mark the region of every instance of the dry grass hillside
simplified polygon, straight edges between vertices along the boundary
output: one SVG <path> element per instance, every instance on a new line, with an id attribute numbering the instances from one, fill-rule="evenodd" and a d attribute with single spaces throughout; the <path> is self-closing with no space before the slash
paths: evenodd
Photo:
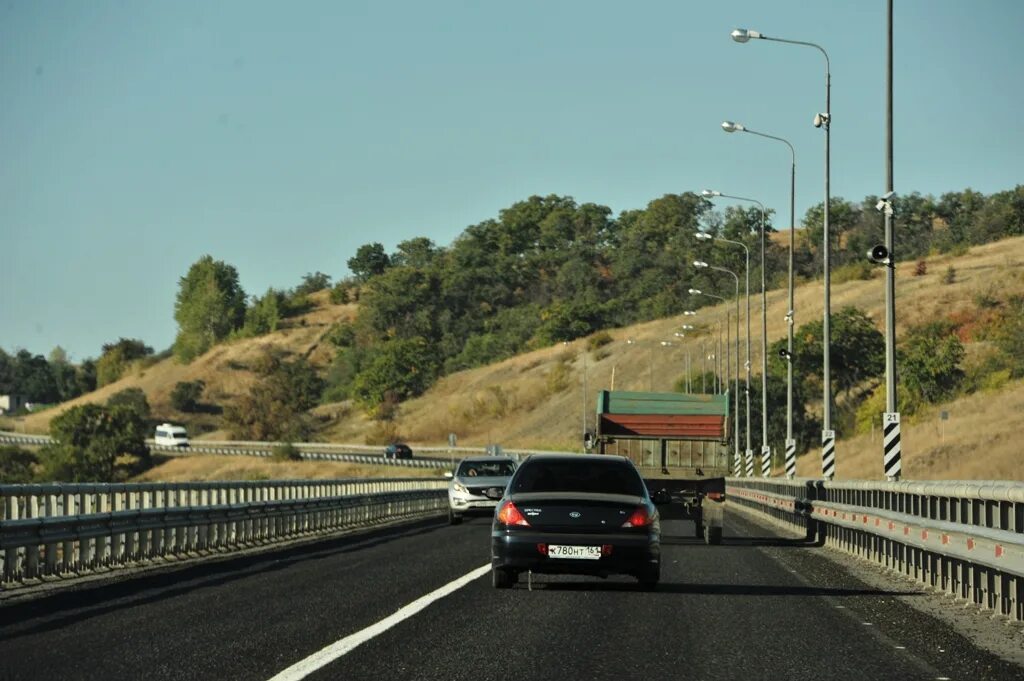
<path id="1" fill-rule="evenodd" d="M 698 369 L 702 344 L 718 338 L 717 325 L 734 304 L 703 308 L 696 317 L 679 316 L 609 331 L 613 342 L 586 353 L 586 339 L 530 352 L 492 365 L 447 376 L 421 397 L 402 404 L 393 431 L 412 444 L 442 444 L 453 431 L 462 445 L 481 445 L 493 442 L 517 448 L 577 448 L 584 413 L 593 427 L 594 393 L 599 389 L 669 390 L 683 374 L 684 359 L 688 353 Z M 971 395 L 939 408 L 951 412 L 940 433 L 936 409 L 905 423 L 903 430 L 904 476 L 916 478 L 985 478 L 1024 479 L 1024 464 L 1014 433 L 1024 420 L 1024 384 L 1017 382 L 995 393 Z M 157 416 L 181 421 L 186 416 L 172 411 L 168 395 L 177 381 L 202 379 L 208 385 L 204 400 L 224 406 L 249 387 L 255 376 L 245 367 L 269 344 L 309 356 L 318 366 L 325 366 L 333 351 L 320 341 L 330 323 L 354 315 L 354 307 L 330 305 L 324 292 L 313 296 L 318 307 L 274 334 L 222 344 L 188 366 L 168 358 L 59 409 L 86 401 L 101 401 L 127 386 L 143 388 Z M 1014 238 L 972 249 L 962 256 L 941 255 L 926 259 L 927 274 L 915 276 L 915 263 L 903 263 L 897 267 L 897 332 L 921 321 L 957 315 L 969 319 L 980 296 L 1024 293 L 1024 238 Z M 317 439 L 352 444 L 380 440 L 382 427 L 348 404 L 331 404 L 316 409 L 324 426 Z M 838 476 L 862 478 L 881 477 L 879 436 L 840 433 L 837 448 Z M 884 309 L 882 268 L 869 280 L 842 281 L 833 276 L 832 311 L 851 304 L 864 310 L 881 325 Z M 797 326 L 822 317 L 823 287 L 819 279 L 798 286 L 795 302 Z M 769 343 L 785 336 L 786 290 L 767 292 Z M 752 294 L 753 366 L 760 368 L 760 297 Z M 57 409 L 27 417 L 18 429 L 43 433 Z M 800 459 L 800 474 L 816 475 L 820 470 L 816 451 Z M 698 327 L 682 340 L 673 335 L 684 322 Z M 950 265 L 957 271 L 954 283 L 942 282 Z M 584 412 L 584 362 L 586 366 L 587 396 Z"/>
<path id="2" fill-rule="evenodd" d="M 170 405 L 170 394 L 177 382 L 202 380 L 207 385 L 201 402 L 224 408 L 249 389 L 256 377 L 249 367 L 268 347 L 276 347 L 305 356 L 318 366 L 325 366 L 333 357 L 334 349 L 320 339 L 334 322 L 355 315 L 355 305 L 335 305 L 330 303 L 327 290 L 310 295 L 313 306 L 309 312 L 283 321 L 278 331 L 261 337 L 240 339 L 220 344 L 189 364 L 183 364 L 171 357 L 146 366 L 139 364 L 118 381 L 49 410 L 29 415 L 13 425 L 24 432 L 46 432 L 53 417 L 71 407 L 88 402 L 103 402 L 120 390 L 137 387 L 145 392 L 154 417 L 211 429 L 217 420 L 213 415 L 199 416 L 179 413 Z"/>
<path id="3" fill-rule="evenodd" d="M 499 443 L 524 448 L 577 448 L 583 417 L 583 350 L 587 341 L 580 339 L 566 346 L 548 347 L 486 367 L 447 376 L 425 395 L 402 405 L 397 431 L 411 442 L 440 443 L 453 431 L 461 444 Z M 916 478 L 983 478 L 1024 479 L 1024 459 L 1014 434 L 1024 419 L 1024 386 L 1018 381 L 993 394 L 975 394 L 939 408 L 951 412 L 940 439 L 936 423 L 938 409 L 904 421 L 904 475 Z M 990 294 L 1024 293 L 1024 237 L 974 248 L 960 257 L 944 255 L 926 259 L 927 274 L 914 277 L 915 263 L 903 263 L 897 267 L 897 334 L 910 325 L 952 315 L 971 315 L 977 297 Z M 668 390 L 682 376 L 685 355 L 699 363 L 702 342 L 711 342 L 701 327 L 713 327 L 735 305 L 702 308 L 697 318 L 680 316 L 610 331 L 614 342 L 587 354 L 587 415 L 593 428 L 594 392 L 600 388 Z M 838 433 L 838 475 L 859 478 L 881 477 L 879 438 Z M 884 312 L 883 275 L 880 267 L 872 279 L 839 282 L 833 277 L 832 311 L 851 304 L 864 310 L 881 325 Z M 823 288 L 820 280 L 802 284 L 795 294 L 796 325 L 822 317 Z M 786 290 L 780 289 L 767 292 L 768 343 L 785 336 Z M 365 419 L 335 423 L 325 434 L 340 441 L 360 441 L 374 426 Z M 801 474 L 814 475 L 821 471 L 816 451 L 801 459 Z M 673 335 L 685 322 L 699 327 L 682 341 Z M 753 334 L 759 336 L 759 298 L 753 302 Z M 759 341 L 752 344 L 754 367 L 760 367 Z M 942 283 L 950 265 L 957 271 L 954 283 Z M 663 339 L 674 345 L 661 346 Z"/>

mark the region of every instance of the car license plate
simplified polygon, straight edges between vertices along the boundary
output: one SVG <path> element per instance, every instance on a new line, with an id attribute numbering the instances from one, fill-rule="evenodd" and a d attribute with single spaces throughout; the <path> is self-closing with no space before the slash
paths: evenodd
<path id="1" fill-rule="evenodd" d="M 551 558 L 595 560 L 600 559 L 601 555 L 601 546 L 596 546 L 548 545 L 548 556 Z"/>

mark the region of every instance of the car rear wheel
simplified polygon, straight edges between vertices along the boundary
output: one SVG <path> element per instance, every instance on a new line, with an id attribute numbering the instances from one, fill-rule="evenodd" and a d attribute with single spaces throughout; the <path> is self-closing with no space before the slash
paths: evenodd
<path id="1" fill-rule="evenodd" d="M 462 521 L 462 516 L 456 514 L 449 508 L 448 515 L 448 521 L 450 525 L 459 525 Z"/>
<path id="2" fill-rule="evenodd" d="M 518 575 L 513 571 L 506 568 L 492 567 L 492 586 L 497 589 L 504 589 L 511 588 L 518 579 Z"/>
<path id="3" fill-rule="evenodd" d="M 722 528 L 715 526 L 706 526 L 705 528 L 704 535 L 705 543 L 709 545 L 718 545 L 722 543 Z"/>

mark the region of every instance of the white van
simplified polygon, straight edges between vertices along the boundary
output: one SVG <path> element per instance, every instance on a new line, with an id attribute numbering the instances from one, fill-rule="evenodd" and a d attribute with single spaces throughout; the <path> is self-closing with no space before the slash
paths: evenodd
<path id="1" fill-rule="evenodd" d="M 188 447 L 190 443 L 188 438 L 186 429 L 181 426 L 176 426 L 168 423 L 164 423 L 156 427 L 154 441 L 156 445 L 170 446 L 175 447 Z"/>

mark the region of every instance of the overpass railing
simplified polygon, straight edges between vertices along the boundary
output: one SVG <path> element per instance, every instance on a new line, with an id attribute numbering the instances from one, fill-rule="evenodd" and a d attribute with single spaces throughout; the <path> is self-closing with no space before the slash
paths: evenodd
<path id="1" fill-rule="evenodd" d="M 727 499 L 805 532 L 808 539 L 835 547 L 888 568 L 962 600 L 973 603 L 1015 621 L 1024 621 L 1024 483 L 997 481 L 924 481 L 886 482 L 728 478 Z"/>
<path id="2" fill-rule="evenodd" d="M 72 578 L 116 569 L 222 554 L 304 537 L 435 515 L 447 508 L 447 479 L 399 479 L 111 484 L 0 485 L 0 589 L 55 578 Z"/>

